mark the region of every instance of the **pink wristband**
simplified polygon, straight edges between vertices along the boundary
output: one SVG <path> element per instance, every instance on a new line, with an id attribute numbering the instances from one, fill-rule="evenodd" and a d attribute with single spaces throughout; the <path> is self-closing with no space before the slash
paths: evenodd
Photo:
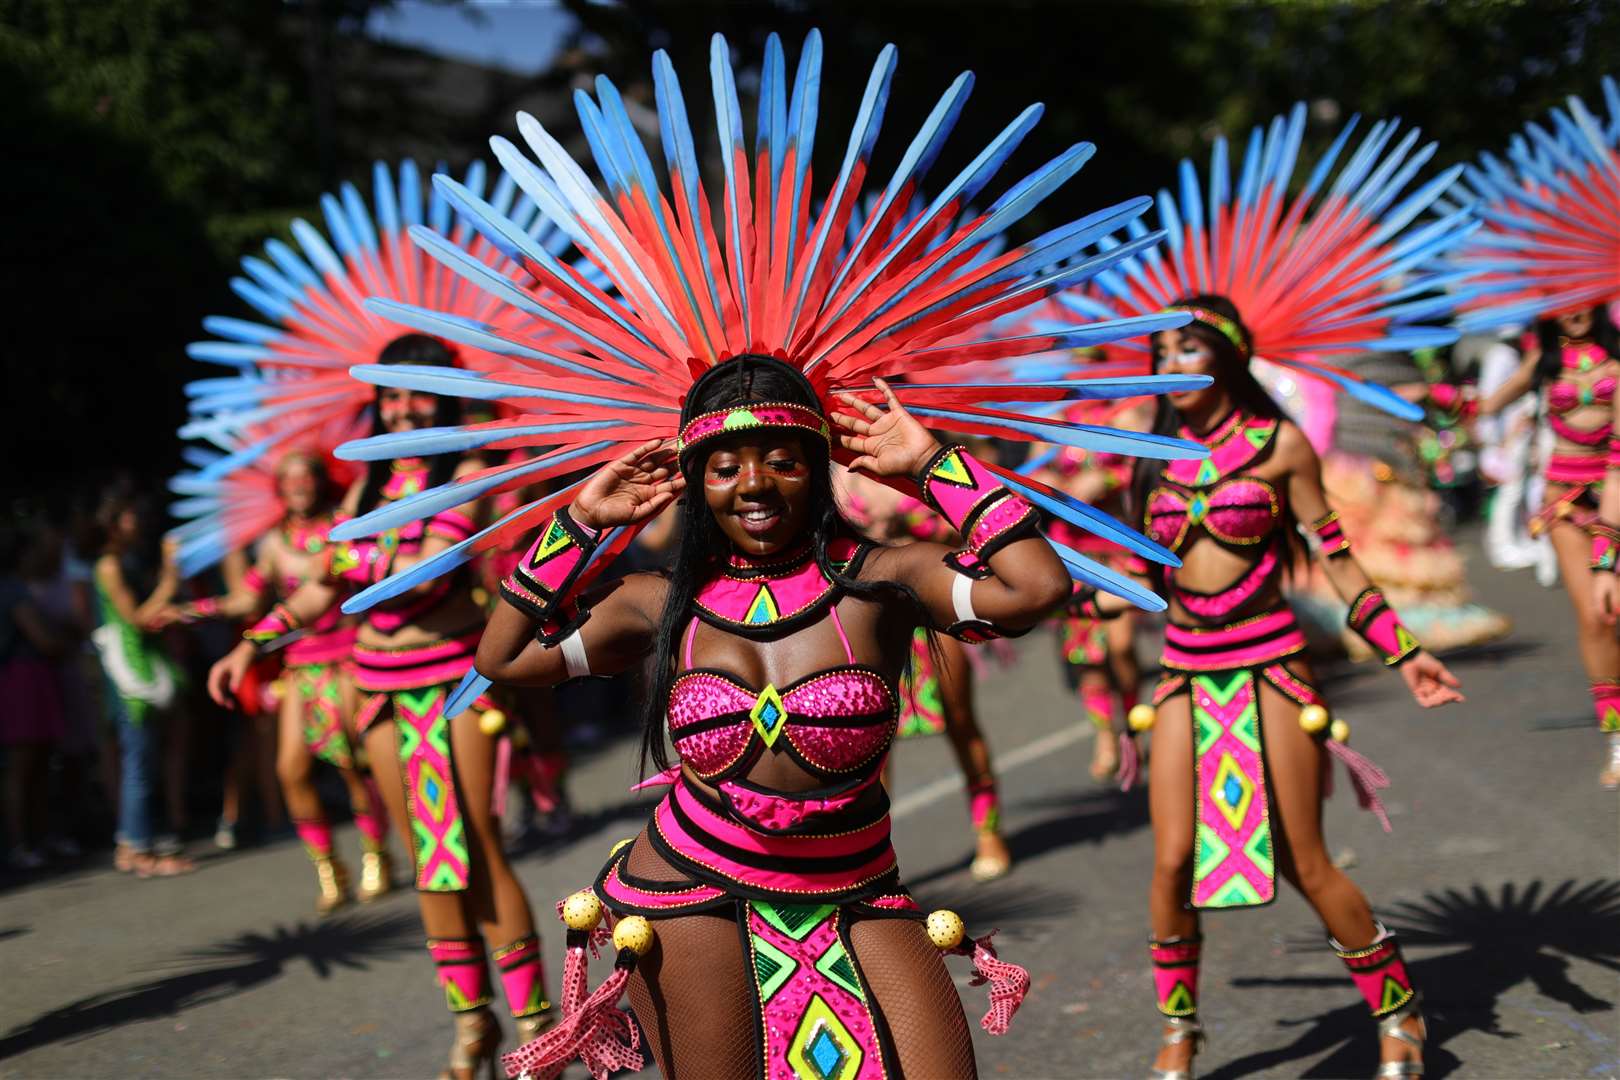
<path id="1" fill-rule="evenodd" d="M 961 446 L 948 446 L 934 455 L 922 471 L 919 481 L 923 500 L 936 510 L 966 542 L 967 549 L 980 561 L 988 560 L 996 551 L 1034 527 L 1038 515 L 1028 502 L 1011 492 Z"/>
<path id="2" fill-rule="evenodd" d="M 1374 586 L 1363 591 L 1350 606 L 1348 626 L 1384 657 L 1384 662 L 1390 666 L 1398 665 L 1420 649 L 1420 644 L 1407 628 L 1402 625 L 1393 609 L 1389 606 L 1380 589 Z"/>
<path id="3" fill-rule="evenodd" d="M 1344 534 L 1337 511 L 1330 511 L 1327 515 L 1313 523 L 1310 527 L 1320 541 L 1320 554 L 1327 558 L 1343 556 L 1350 554 L 1350 542 Z"/>
<path id="4" fill-rule="evenodd" d="M 597 545 L 599 533 L 574 521 L 566 506 L 558 509 L 535 543 L 499 587 L 503 598 L 540 624 L 543 634 L 553 634 L 553 617 L 579 579 Z"/>

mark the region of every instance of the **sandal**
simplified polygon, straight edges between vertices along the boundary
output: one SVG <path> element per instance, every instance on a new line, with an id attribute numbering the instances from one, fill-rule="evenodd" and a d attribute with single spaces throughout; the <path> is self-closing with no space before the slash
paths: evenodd
<path id="1" fill-rule="evenodd" d="M 136 861 L 145 853 L 140 852 L 124 843 L 119 843 L 115 845 L 114 858 L 114 866 L 116 871 L 122 873 L 133 873 L 136 869 Z"/>
<path id="2" fill-rule="evenodd" d="M 1620 732 L 1609 734 L 1609 756 L 1607 766 L 1600 776 L 1600 784 L 1606 790 L 1620 790 Z"/>
<path id="3" fill-rule="evenodd" d="M 1379 1019 L 1378 1030 L 1381 1042 L 1385 1038 L 1392 1038 L 1415 1049 L 1418 1060 L 1382 1061 L 1375 1075 L 1375 1080 L 1395 1080 L 1407 1077 L 1420 1077 L 1425 1074 L 1422 1059 L 1422 1049 L 1427 1036 L 1426 1024 L 1420 1010 L 1420 998 L 1415 996 L 1405 1006 Z M 1414 1035 L 1403 1027 L 1404 1022 L 1411 1018 L 1417 1018 L 1420 1034 Z"/>
<path id="4" fill-rule="evenodd" d="M 481 1072 L 493 1080 L 498 1076 L 498 1055 L 502 1034 L 499 1023 L 487 1007 L 455 1014 L 456 1038 L 453 1044 L 447 1069 L 440 1074 L 439 1080 L 476 1080 Z"/>
<path id="5" fill-rule="evenodd" d="M 1202 1049 L 1206 1040 L 1201 1023 L 1194 1017 L 1163 1017 L 1165 1023 L 1171 1030 L 1163 1034 L 1162 1047 L 1176 1046 L 1189 1041 L 1193 1043 L 1192 1058 Z M 1190 1056 L 1188 1069 L 1164 1069 L 1156 1067 L 1150 1067 L 1150 1080 L 1193 1080 Z"/>
<path id="6" fill-rule="evenodd" d="M 194 872 L 197 868 L 195 862 L 178 855 L 158 855 L 142 853 L 136 856 L 133 865 L 133 871 L 136 877 L 142 879 L 177 877 Z"/>
<path id="7" fill-rule="evenodd" d="M 1012 863 L 1011 856 L 999 833 L 993 832 L 980 833 L 978 839 L 978 849 L 970 865 L 969 871 L 971 879 L 978 883 L 986 883 L 1006 876 L 1010 871 Z M 985 850 L 987 845 L 992 850 Z"/>
<path id="8" fill-rule="evenodd" d="M 1099 782 L 1106 782 L 1113 779 L 1119 771 L 1120 758 L 1117 732 L 1099 730 L 1094 743 L 1092 760 L 1090 764 L 1089 771 L 1093 779 Z"/>

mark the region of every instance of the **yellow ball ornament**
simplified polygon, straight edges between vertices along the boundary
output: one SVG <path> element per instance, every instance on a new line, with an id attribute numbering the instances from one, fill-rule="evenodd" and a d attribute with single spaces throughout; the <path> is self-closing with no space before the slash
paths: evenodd
<path id="1" fill-rule="evenodd" d="M 624 838 L 615 843 L 610 851 L 610 858 L 616 856 L 620 851 L 633 842 L 633 838 Z"/>
<path id="2" fill-rule="evenodd" d="M 563 920 L 570 929 L 578 931 L 590 931 L 595 929 L 601 921 L 603 911 L 601 902 L 591 890 L 581 890 L 572 894 L 565 899 L 562 910 Z"/>
<path id="3" fill-rule="evenodd" d="M 638 956 L 645 956 L 652 947 L 655 935 L 650 922 L 642 916 L 632 915 L 619 921 L 613 931 L 613 941 L 616 948 L 630 950 Z"/>
<path id="4" fill-rule="evenodd" d="M 492 737 L 498 735 L 505 727 L 507 719 L 506 714 L 500 709 L 490 709 L 485 711 L 480 715 L 479 722 L 480 729 L 484 734 Z"/>
<path id="5" fill-rule="evenodd" d="M 1340 743 L 1348 743 L 1350 736 L 1350 726 L 1344 719 L 1334 719 L 1330 728 L 1330 734 L 1333 739 Z"/>
<path id="6" fill-rule="evenodd" d="M 1129 711 L 1127 717 L 1128 725 L 1131 731 L 1140 733 L 1150 730 L 1156 722 L 1156 710 L 1154 706 L 1144 703 L 1133 706 Z"/>
<path id="7" fill-rule="evenodd" d="M 931 942 L 939 949 L 953 949 L 960 946 L 965 936 L 965 925 L 961 917 L 951 910 L 941 909 L 930 912 L 925 922 L 925 930 Z"/>
<path id="8" fill-rule="evenodd" d="M 1299 723 L 1303 730 L 1314 735 L 1328 727 L 1330 719 L 1328 711 L 1322 706 L 1318 704 L 1314 704 L 1303 707 L 1299 715 Z"/>

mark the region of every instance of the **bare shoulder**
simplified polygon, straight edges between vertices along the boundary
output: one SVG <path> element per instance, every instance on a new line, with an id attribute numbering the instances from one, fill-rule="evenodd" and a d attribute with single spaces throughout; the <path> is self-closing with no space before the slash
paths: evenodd
<path id="1" fill-rule="evenodd" d="M 480 471 L 486 467 L 487 463 L 481 458 L 469 455 L 461 458 L 451 476 L 458 480 Z"/>
<path id="2" fill-rule="evenodd" d="M 1275 451 L 1277 459 L 1292 470 L 1306 469 L 1316 467 L 1317 455 L 1309 440 L 1293 421 L 1285 419 L 1279 422 Z"/>

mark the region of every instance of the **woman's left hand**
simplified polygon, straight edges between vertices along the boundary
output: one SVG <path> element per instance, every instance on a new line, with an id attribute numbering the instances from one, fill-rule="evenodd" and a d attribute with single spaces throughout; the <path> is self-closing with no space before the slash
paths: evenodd
<path id="1" fill-rule="evenodd" d="M 1419 652 L 1399 666 L 1399 671 L 1416 701 L 1427 709 L 1454 702 L 1463 702 L 1466 698 L 1459 692 L 1460 682 L 1439 660 L 1426 652 Z"/>
<path id="2" fill-rule="evenodd" d="M 830 419 L 842 430 L 838 436 L 840 447 L 857 455 L 848 467 L 875 477 L 915 477 L 940 448 L 939 442 L 903 407 L 885 380 L 874 378 L 874 383 L 884 395 L 888 407 L 886 411 L 849 393 L 840 393 L 841 400 L 854 413 L 834 412 Z"/>

